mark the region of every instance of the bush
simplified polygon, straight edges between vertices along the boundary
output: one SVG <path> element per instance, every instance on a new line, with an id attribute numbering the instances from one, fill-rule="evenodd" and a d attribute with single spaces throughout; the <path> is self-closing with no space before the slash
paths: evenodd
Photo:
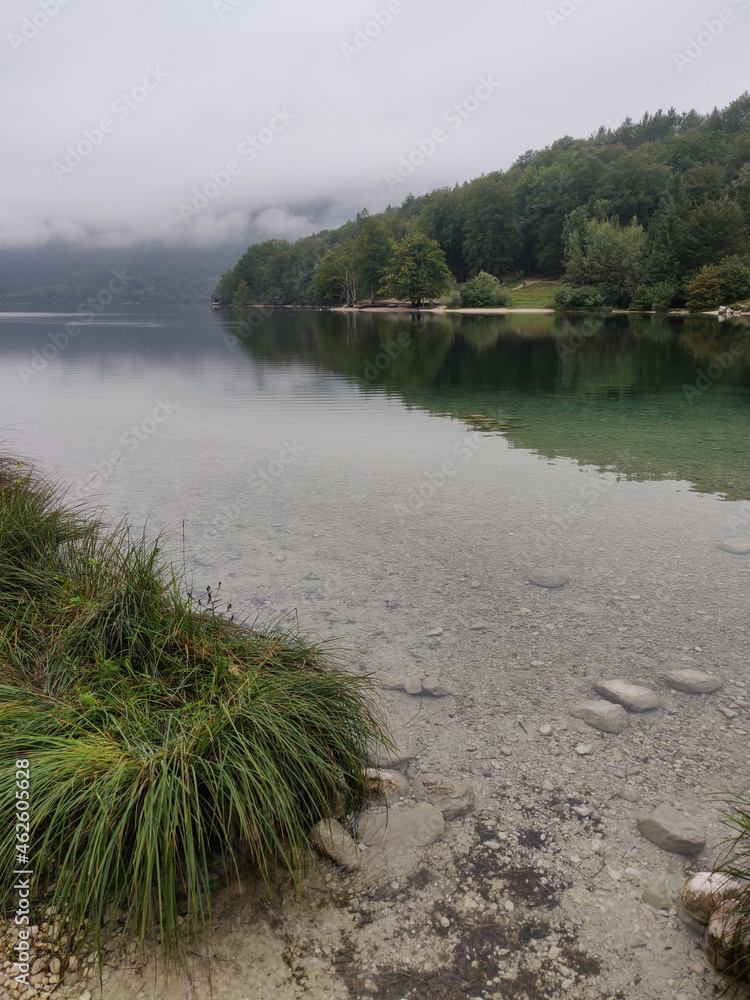
<path id="1" fill-rule="evenodd" d="M 481 270 L 478 275 L 467 282 L 460 289 L 461 308 L 500 308 L 505 307 L 508 301 L 508 297 L 499 280 L 494 276 Z"/>
<path id="2" fill-rule="evenodd" d="M 673 283 L 662 281 L 649 285 L 642 285 L 633 293 L 629 308 L 634 311 L 641 311 L 654 309 L 658 312 L 668 311 L 677 295 L 678 289 Z"/>
<path id="3" fill-rule="evenodd" d="M 198 607 L 155 545 L 134 537 L 126 524 L 108 532 L 84 509 L 66 506 L 64 492 L 32 471 L 0 455 L 0 884 L 6 912 L 15 906 L 13 886 L 16 857 L 15 797 L 17 761 L 28 761 L 30 775 L 29 831 L 34 909 L 52 903 L 65 925 L 71 951 L 84 943 L 102 952 L 101 923 L 107 905 L 123 911 L 127 939 L 160 941 L 165 958 L 175 951 L 186 961 L 185 934 L 203 929 L 210 916 L 210 880 L 238 875 L 243 863 L 269 880 L 279 866 L 294 872 L 307 857 L 309 828 L 337 810 L 356 812 L 367 796 L 366 770 L 377 744 L 387 743 L 381 716 L 372 703 L 370 682 L 323 657 L 320 649 L 281 629 L 248 630 L 218 610 L 214 597 Z"/>
<path id="4" fill-rule="evenodd" d="M 599 286 L 584 285 L 576 287 L 565 282 L 560 282 L 555 291 L 554 300 L 556 308 L 564 309 L 585 308 L 600 308 L 606 304 L 607 294 L 605 289 Z"/>
<path id="5" fill-rule="evenodd" d="M 716 870 L 740 882 L 742 889 L 737 897 L 730 901 L 731 916 L 738 919 L 732 938 L 727 941 L 727 953 L 723 956 L 727 964 L 726 972 L 730 975 L 750 981 L 750 801 L 734 801 L 728 810 L 723 812 L 723 819 L 733 833 L 729 850 L 722 863 L 717 866 Z"/>

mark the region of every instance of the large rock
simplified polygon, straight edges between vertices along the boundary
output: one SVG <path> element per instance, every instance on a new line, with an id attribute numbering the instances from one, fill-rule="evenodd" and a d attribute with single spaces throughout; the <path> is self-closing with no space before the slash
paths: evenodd
<path id="1" fill-rule="evenodd" d="M 688 855 L 699 854 L 705 846 L 705 835 L 698 826 L 675 809 L 663 803 L 647 816 L 640 817 L 637 821 L 637 826 L 642 835 L 661 849 L 668 852 Z"/>
<path id="2" fill-rule="evenodd" d="M 652 883 L 643 890 L 642 895 L 642 900 L 655 909 L 670 909 L 673 901 L 673 895 L 671 887 L 667 879 L 661 879 Z"/>
<path id="3" fill-rule="evenodd" d="M 626 712 L 621 706 L 605 700 L 592 700 L 577 705 L 569 713 L 575 718 L 581 719 L 590 726 L 598 730 L 609 733 L 620 733 L 628 726 L 628 717 Z"/>
<path id="4" fill-rule="evenodd" d="M 750 537 L 736 537 L 717 544 L 719 549 L 735 554 L 744 555 L 750 554 Z"/>
<path id="5" fill-rule="evenodd" d="M 412 788 L 414 796 L 418 800 L 428 802 L 440 810 L 445 821 L 450 821 L 465 815 L 474 808 L 474 792 L 471 786 L 455 778 L 451 778 L 435 773 L 426 773 L 418 776 L 414 781 Z"/>
<path id="6" fill-rule="evenodd" d="M 716 872 L 699 872 L 688 878 L 682 893 L 682 903 L 687 912 L 696 920 L 703 925 L 708 924 L 712 912 L 717 905 L 726 899 L 735 897 L 744 890 L 741 882 L 726 875 Z"/>
<path id="7" fill-rule="evenodd" d="M 402 796 L 408 787 L 408 780 L 398 772 L 386 769 L 368 768 L 366 772 L 366 777 L 372 798 L 376 800 L 383 800 L 389 804 Z"/>
<path id="8" fill-rule="evenodd" d="M 362 816 L 359 827 L 360 841 L 369 848 L 365 855 L 367 872 L 381 881 L 410 875 L 418 869 L 424 858 L 424 848 L 441 839 L 445 831 L 445 823 L 441 812 L 429 803 L 423 802 L 412 808 L 397 806 L 388 810 L 381 808 L 369 809 Z"/>
<path id="9" fill-rule="evenodd" d="M 623 679 L 614 679 L 606 681 L 599 681 L 594 684 L 594 688 L 597 694 L 610 701 L 620 704 L 626 709 L 633 712 L 641 712 L 651 710 L 659 707 L 659 699 L 654 691 Z"/>
<path id="10" fill-rule="evenodd" d="M 433 697 L 439 698 L 448 696 L 450 693 L 449 689 L 445 687 L 440 679 L 435 676 L 430 676 L 423 679 L 422 684 L 422 692 Z"/>
<path id="11" fill-rule="evenodd" d="M 312 843 L 325 853 L 337 864 L 350 870 L 358 868 L 361 862 L 360 853 L 356 843 L 340 823 L 334 819 L 327 819 L 319 822 L 312 830 L 310 836 Z"/>
<path id="12" fill-rule="evenodd" d="M 677 668 L 668 672 L 664 678 L 667 684 L 675 690 L 690 693 L 710 693 L 723 687 L 721 679 L 715 676 L 692 668 Z"/>
<path id="13" fill-rule="evenodd" d="M 561 571 L 549 568 L 542 568 L 528 573 L 528 581 L 538 586 L 553 589 L 561 587 L 569 582 L 569 577 Z"/>
<path id="14" fill-rule="evenodd" d="M 720 903 L 714 909 L 707 927 L 705 941 L 707 959 L 720 972 L 731 968 L 734 974 L 739 975 L 746 971 L 750 962 L 748 955 L 748 942 L 750 938 L 750 918 L 742 913 L 735 900 L 727 899 Z"/>

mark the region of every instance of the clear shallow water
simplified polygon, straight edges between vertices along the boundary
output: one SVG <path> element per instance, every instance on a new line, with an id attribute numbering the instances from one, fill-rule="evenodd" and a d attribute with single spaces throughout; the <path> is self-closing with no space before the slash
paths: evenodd
<path id="1" fill-rule="evenodd" d="M 6 447 L 59 471 L 79 494 L 100 497 L 112 512 L 179 534 L 184 519 L 188 554 L 199 566 L 217 566 L 276 524 L 308 523 L 353 542 L 358 531 L 399 533 L 414 540 L 433 517 L 450 533 L 452 523 L 511 518 L 504 530 L 524 535 L 524 517 L 534 515 L 536 536 L 576 545 L 598 499 L 619 497 L 636 521 L 656 502 L 663 514 L 685 489 L 711 494 L 712 515 L 730 535 L 750 524 L 750 357 L 746 323 L 719 324 L 712 318 L 681 320 L 618 317 L 602 320 L 531 316 L 417 318 L 304 312 L 255 313 L 243 321 L 195 309 L 102 315 L 65 346 L 60 334 L 69 317 L 50 314 L 0 314 L 0 432 Z M 635 484 L 659 481 L 664 488 L 637 489 Z M 714 363 L 716 378 L 703 376 Z"/>

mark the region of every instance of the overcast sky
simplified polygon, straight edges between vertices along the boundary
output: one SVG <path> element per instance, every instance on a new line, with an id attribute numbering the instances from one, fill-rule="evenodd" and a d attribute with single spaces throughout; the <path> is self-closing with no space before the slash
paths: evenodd
<path id="1" fill-rule="evenodd" d="M 599 127 L 662 108 L 710 110 L 728 103 L 748 87 L 750 0 L 295 0 L 3 0 L 0 16 L 3 71 L 0 93 L 4 149 L 0 169 L 0 230 L 4 246 L 41 243 L 52 237 L 117 246 L 148 237 L 201 245 L 253 235 L 292 238 L 343 222 L 365 206 L 373 212 L 417 194 L 507 167 L 526 149 L 543 147 L 565 134 L 585 138 Z"/>

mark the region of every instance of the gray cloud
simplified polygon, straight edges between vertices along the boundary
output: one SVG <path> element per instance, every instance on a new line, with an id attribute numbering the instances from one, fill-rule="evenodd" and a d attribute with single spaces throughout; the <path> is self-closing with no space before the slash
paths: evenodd
<path id="1" fill-rule="evenodd" d="M 745 89 L 750 0 L 636 0 L 624 5 L 605 0 L 403 0 L 291 2 L 262 5 L 256 0 L 39 0 L 5 0 L 0 31 L 4 67 L 0 96 L 6 149 L 0 169 L 0 225 L 5 245 L 40 243 L 50 238 L 117 246 L 148 237 L 199 245 L 252 236 L 293 238 L 343 221 L 365 205 L 373 212 L 415 194 L 509 166 L 525 149 L 542 147 L 564 134 L 581 136 L 660 107 L 706 111 L 729 102 Z M 425 150 L 424 163 L 400 184 L 391 179 L 402 157 L 415 149 Z M 497 81 L 493 92 L 474 107 L 481 77 Z M 442 130 L 446 138 L 429 147 L 434 130 Z"/>

